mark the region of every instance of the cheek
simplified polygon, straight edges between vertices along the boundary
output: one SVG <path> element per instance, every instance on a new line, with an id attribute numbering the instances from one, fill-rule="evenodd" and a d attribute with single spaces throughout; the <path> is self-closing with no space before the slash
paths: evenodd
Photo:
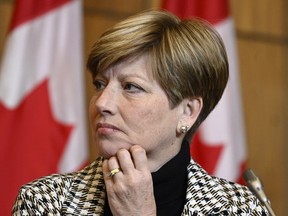
<path id="1" fill-rule="evenodd" d="M 92 122 L 96 115 L 96 108 L 95 106 L 96 98 L 97 97 L 93 96 L 90 101 L 89 106 L 89 116 L 90 122 Z"/>
<path id="2" fill-rule="evenodd" d="M 142 132 L 146 131 L 148 129 L 147 127 L 151 128 L 152 127 L 157 128 L 157 126 L 161 123 L 162 119 L 162 116 L 168 111 L 165 109 L 166 105 L 163 101 L 159 101 L 155 100 L 156 101 L 152 101 L 149 103 L 147 103 L 142 106 L 141 106 L 134 110 L 138 110 L 137 111 L 135 114 L 137 120 L 135 123 L 143 130 Z"/>

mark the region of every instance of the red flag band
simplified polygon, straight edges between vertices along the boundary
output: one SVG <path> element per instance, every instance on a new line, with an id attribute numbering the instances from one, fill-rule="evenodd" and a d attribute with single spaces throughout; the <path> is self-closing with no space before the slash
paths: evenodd
<path id="1" fill-rule="evenodd" d="M 84 86 L 82 46 L 82 1 L 64 0 L 16 0 L 13 16 L 0 69 L 0 169 L 2 174 L 0 188 L 1 193 L 0 200 L 0 215 L 11 215 L 12 206 L 20 186 L 36 178 L 53 173 L 74 171 L 83 166 L 88 159 L 88 148 L 86 134 L 86 128 L 84 104 Z"/>

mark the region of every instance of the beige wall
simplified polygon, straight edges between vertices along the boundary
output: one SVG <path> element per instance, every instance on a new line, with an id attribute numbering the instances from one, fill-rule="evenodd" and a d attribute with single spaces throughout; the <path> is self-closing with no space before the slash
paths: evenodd
<path id="1" fill-rule="evenodd" d="M 288 215 L 287 197 L 288 191 L 286 184 L 288 181 L 288 149 L 286 142 L 288 135 L 288 101 L 286 96 L 288 80 L 288 10 L 288 4 L 283 0 L 230 0 L 231 6 L 231 12 L 235 21 L 237 33 L 237 42 L 239 54 L 240 72 L 242 92 L 244 107 L 245 125 L 247 137 L 249 164 L 264 183 L 265 190 L 271 201 L 277 215 Z M 159 0 L 84 0 L 85 53 L 86 57 L 92 44 L 107 27 L 111 26 L 121 19 L 129 15 L 147 8 L 159 6 Z M 7 0 L 0 0 L 0 56 L 1 56 L 9 19 L 11 12 L 11 1 Z M 87 72 L 87 107 L 92 93 L 91 81 Z M 91 144 L 91 159 L 96 155 L 95 148 Z"/>
<path id="2" fill-rule="evenodd" d="M 248 147 L 249 164 L 257 173 L 261 178 L 264 184 L 266 193 L 271 200 L 277 215 L 288 215 L 288 209 L 287 205 L 288 201 L 286 195 L 288 191 L 286 184 L 288 180 L 287 137 L 288 128 L 287 121 L 287 74 L 288 76 L 287 65 L 288 56 L 287 47 L 288 43 L 287 32 L 287 21 L 288 4 L 283 0 L 240 0 L 230 0 L 231 4 L 232 14 L 236 25 L 242 86 Z"/>

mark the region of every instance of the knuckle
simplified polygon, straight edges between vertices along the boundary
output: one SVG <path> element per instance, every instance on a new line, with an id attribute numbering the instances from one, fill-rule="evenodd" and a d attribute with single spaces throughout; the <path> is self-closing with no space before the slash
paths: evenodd
<path id="1" fill-rule="evenodd" d="M 126 156 L 130 154 L 129 153 L 128 150 L 124 149 L 120 149 L 119 151 L 118 149 L 117 155 L 118 159 L 120 157 L 121 158 Z"/>
<path id="2" fill-rule="evenodd" d="M 118 167 L 118 161 L 116 157 L 114 156 L 112 156 L 108 161 L 108 165 L 109 169 L 113 169 Z"/>
<path id="3" fill-rule="evenodd" d="M 128 193 L 127 187 L 126 187 L 122 184 L 118 184 L 114 186 L 116 186 L 114 189 L 114 193 L 119 195 L 123 195 L 127 193 Z"/>
<path id="4" fill-rule="evenodd" d="M 113 157 L 109 158 L 108 162 L 109 164 L 110 165 L 116 162 L 117 162 L 117 158 L 115 156 L 111 156 Z"/>
<path id="5" fill-rule="evenodd" d="M 128 151 L 126 149 L 122 148 L 118 150 L 117 154 L 126 154 Z"/>
<path id="6" fill-rule="evenodd" d="M 131 147 L 130 150 L 131 152 L 140 153 L 145 153 L 145 150 L 141 147 L 137 145 L 135 145 Z"/>
<path id="7" fill-rule="evenodd" d="M 130 176 L 129 181 L 129 185 L 133 185 L 136 186 L 140 185 L 142 187 L 144 185 L 150 184 L 152 182 L 152 178 L 150 173 L 148 172 L 140 172 L 142 173 L 138 173 L 138 175 L 136 175 Z"/>

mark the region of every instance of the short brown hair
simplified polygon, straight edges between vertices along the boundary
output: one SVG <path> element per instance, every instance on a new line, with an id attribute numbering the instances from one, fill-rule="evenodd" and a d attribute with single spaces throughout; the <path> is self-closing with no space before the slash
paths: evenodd
<path id="1" fill-rule="evenodd" d="M 94 45 L 89 56 L 87 64 L 88 69 L 92 72 L 93 78 L 99 72 L 105 70 L 109 67 L 127 58 L 140 56 L 146 54 L 149 59 L 153 75 L 166 93 L 170 102 L 171 108 L 175 107 L 185 98 L 201 97 L 203 100 L 203 107 L 197 120 L 187 135 L 189 139 L 202 122 L 214 108 L 220 99 L 222 95 L 228 80 L 228 63 L 225 48 L 221 38 L 211 25 L 204 21 L 196 18 L 182 21 L 177 17 L 169 12 L 161 11 L 146 11 L 130 17 L 119 23 L 104 33 Z"/>

